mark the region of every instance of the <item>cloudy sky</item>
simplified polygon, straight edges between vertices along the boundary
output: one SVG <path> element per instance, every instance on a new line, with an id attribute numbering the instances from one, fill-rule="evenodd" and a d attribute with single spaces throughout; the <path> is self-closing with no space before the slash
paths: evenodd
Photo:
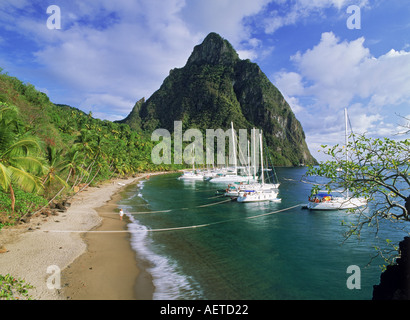
<path id="1" fill-rule="evenodd" d="M 343 111 L 347 106 L 354 132 L 364 132 L 373 137 L 389 136 L 403 130 L 399 126 L 407 122 L 401 117 L 410 117 L 410 2 L 401 0 L 116 0 L 0 0 L 0 67 L 10 74 L 48 94 L 52 102 L 72 105 L 103 119 L 116 120 L 124 118 L 131 110 L 135 102 L 143 97 L 148 98 L 158 89 L 171 69 L 184 66 L 195 45 L 200 44 L 209 32 L 216 32 L 229 41 L 243 58 L 258 63 L 262 70 L 284 95 L 305 130 L 309 147 L 313 155 L 320 160 L 322 156 L 317 151 L 320 144 L 343 143 L 344 128 Z"/>

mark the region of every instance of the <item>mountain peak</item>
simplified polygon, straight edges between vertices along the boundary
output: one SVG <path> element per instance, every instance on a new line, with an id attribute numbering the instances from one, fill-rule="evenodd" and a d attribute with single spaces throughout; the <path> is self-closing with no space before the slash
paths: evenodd
<path id="1" fill-rule="evenodd" d="M 216 65 L 220 64 L 225 65 L 231 65 L 238 61 L 239 57 L 237 53 L 230 43 L 226 40 L 222 38 L 219 34 L 213 32 L 208 35 L 200 45 L 195 46 L 193 52 L 188 60 L 187 64 L 207 64 Z"/>
<path id="2" fill-rule="evenodd" d="M 124 122 L 135 128 L 139 128 L 144 132 L 152 132 L 156 129 L 163 128 L 170 132 L 174 132 L 174 121 L 182 121 L 183 130 L 194 128 L 206 133 L 206 129 L 220 129 L 227 130 L 233 121 L 235 128 L 247 129 L 258 128 L 263 130 L 267 148 L 270 150 L 275 165 L 285 165 L 314 164 L 315 160 L 310 153 L 306 144 L 303 129 L 283 96 L 260 69 L 258 65 L 248 60 L 241 60 L 231 44 L 216 33 L 210 33 L 201 43 L 195 47 L 185 67 L 173 69 L 160 87 L 147 101 L 138 103 L 130 115 Z"/>

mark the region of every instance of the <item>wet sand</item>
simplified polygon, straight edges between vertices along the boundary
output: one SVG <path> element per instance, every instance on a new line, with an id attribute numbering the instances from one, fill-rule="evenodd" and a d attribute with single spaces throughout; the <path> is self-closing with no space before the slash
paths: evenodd
<path id="1" fill-rule="evenodd" d="M 103 219 L 101 225 L 90 232 L 82 236 L 87 246 L 87 251 L 77 259 L 63 271 L 62 276 L 63 291 L 67 299 L 82 300 L 122 300 L 145 299 L 152 299 L 154 289 L 150 275 L 137 264 L 137 259 L 135 251 L 131 247 L 129 233 L 120 232 L 116 233 L 111 231 L 126 231 L 129 220 L 125 215 L 121 222 L 118 212 L 118 201 L 122 199 L 120 193 L 116 193 L 108 203 L 101 207 L 96 209 L 99 215 Z"/>
<path id="2" fill-rule="evenodd" d="M 125 214 L 122 221 L 120 220 L 118 203 L 121 199 L 121 189 L 104 205 L 96 209 L 103 222 L 100 226 L 83 235 L 83 239 L 87 246 L 87 251 L 65 269 L 62 274 L 63 292 L 67 299 L 80 300 L 149 300 L 153 298 L 154 288 L 151 276 L 144 268 L 142 261 L 138 262 L 138 258 L 131 246 L 130 235 L 127 231 L 128 218 Z M 146 178 L 142 175 L 138 180 Z"/>

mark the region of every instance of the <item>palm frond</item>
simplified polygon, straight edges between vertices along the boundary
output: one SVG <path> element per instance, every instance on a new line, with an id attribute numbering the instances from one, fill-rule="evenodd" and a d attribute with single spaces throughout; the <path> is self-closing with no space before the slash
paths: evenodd
<path id="1" fill-rule="evenodd" d="M 20 168 L 27 172 L 38 175 L 43 175 L 47 172 L 48 168 L 47 166 L 41 158 L 29 156 L 23 156 L 19 157 L 14 157 L 9 159 L 9 163 L 14 167 Z"/>
<path id="2" fill-rule="evenodd" d="M 4 122 L 5 121 L 0 121 L 0 151 L 7 150 L 10 145 L 12 144 L 15 139 L 15 133 L 10 128 L 9 124 Z"/>
<path id="3" fill-rule="evenodd" d="M 49 186 L 55 181 L 57 182 L 63 186 L 69 188 L 69 186 L 66 181 L 62 179 L 59 175 L 53 174 L 49 174 L 46 179 L 43 183 L 44 186 L 48 185 Z"/>
<path id="4" fill-rule="evenodd" d="M 2 121 L 4 119 L 14 119 L 18 114 L 18 109 L 17 107 L 13 105 L 9 105 L 5 103 L 1 102 L 0 103 L 0 121 Z"/>
<path id="5" fill-rule="evenodd" d="M 10 157 L 27 156 L 27 155 L 32 153 L 36 153 L 40 150 L 40 146 L 36 139 L 25 138 L 18 141 L 12 145 L 5 151 L 4 155 Z"/>
<path id="6" fill-rule="evenodd" d="M 5 191 L 9 189 L 8 188 L 11 182 L 11 173 L 9 169 L 4 165 L 1 162 L 0 164 L 0 185 Z"/>
<path id="7" fill-rule="evenodd" d="M 10 166 L 8 169 L 9 169 L 11 173 L 11 177 L 12 181 L 16 183 L 21 188 L 25 191 L 28 192 L 34 192 L 39 191 L 42 187 L 41 183 L 38 177 L 36 177 L 22 169 Z"/>

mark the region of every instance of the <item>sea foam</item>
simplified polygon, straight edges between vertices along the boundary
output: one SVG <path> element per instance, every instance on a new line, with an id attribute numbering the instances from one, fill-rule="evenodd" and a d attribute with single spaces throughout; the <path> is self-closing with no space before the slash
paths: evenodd
<path id="1" fill-rule="evenodd" d="M 131 246 L 136 252 L 138 258 L 148 263 L 149 267 L 145 270 L 151 274 L 155 289 L 153 297 L 154 300 L 198 299 L 203 298 L 203 294 L 199 284 L 191 277 L 182 273 L 177 261 L 171 258 L 156 252 L 156 246 L 150 234 L 150 230 L 139 222 L 134 216 L 129 215 L 131 223 L 128 224 L 128 229 L 131 234 Z"/>

